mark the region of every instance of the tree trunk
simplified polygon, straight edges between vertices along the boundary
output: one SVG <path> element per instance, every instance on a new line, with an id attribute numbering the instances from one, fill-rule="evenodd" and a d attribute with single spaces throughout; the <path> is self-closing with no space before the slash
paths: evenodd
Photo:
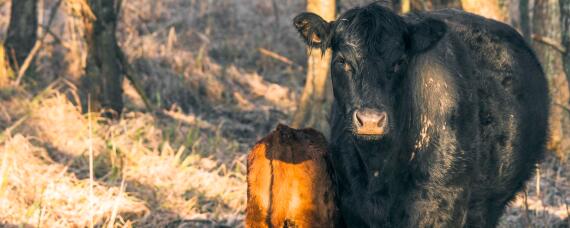
<path id="1" fill-rule="evenodd" d="M 5 49 L 3 45 L 0 45 L 0 88 L 8 87 L 10 82 L 10 78 L 13 74 L 13 72 L 8 63 L 9 63 L 8 60 Z"/>
<path id="2" fill-rule="evenodd" d="M 561 0 L 560 5 L 562 21 L 562 44 L 565 49 L 565 53 L 563 54 L 563 58 L 564 70 L 566 77 L 566 83 L 570 84 L 570 1 Z M 570 135 L 570 115 L 566 115 L 566 122 L 563 122 L 565 127 L 565 133 L 566 140 L 570 140 L 568 138 Z M 567 158 L 569 153 L 570 153 L 569 149 L 570 145 L 566 144 L 567 148 L 563 148 L 566 153 L 559 157 L 563 158 Z M 566 100 L 565 106 L 566 114 L 570 114 L 570 101 Z M 567 86 L 567 94 L 570 94 L 570 85 Z"/>
<path id="3" fill-rule="evenodd" d="M 411 8 L 411 0 L 403 0 L 401 1 L 400 12 L 403 14 L 410 12 Z"/>
<path id="4" fill-rule="evenodd" d="M 533 47 L 541 62 L 549 83 L 549 89 L 552 100 L 550 118 L 550 138 L 548 144 L 548 149 L 557 152 L 560 156 L 565 148 L 563 141 L 565 136 L 569 136 L 570 132 L 566 132 L 563 123 L 566 114 L 562 106 L 567 105 L 570 98 L 568 84 L 564 71 L 562 61 L 562 53 L 556 46 L 560 46 L 562 39 L 560 5 L 558 0 L 535 0 L 533 22 Z"/>
<path id="5" fill-rule="evenodd" d="M 427 11 L 448 8 L 463 9 L 461 0 L 409 0 L 410 2 L 410 7 L 412 11 Z"/>
<path id="6" fill-rule="evenodd" d="M 432 9 L 433 7 L 431 3 L 431 1 L 417 0 L 410 0 L 410 5 L 411 11 L 427 11 Z"/>
<path id="7" fill-rule="evenodd" d="M 463 8 L 461 0 L 431 0 L 434 11 L 435 9 L 450 8 L 461 9 Z"/>
<path id="8" fill-rule="evenodd" d="M 91 17 L 84 13 L 85 37 L 88 48 L 87 63 L 84 76 L 81 80 L 82 100 L 82 106 L 84 111 L 101 112 L 108 117 L 118 117 L 123 109 L 122 92 L 123 71 L 120 59 L 120 47 L 118 46 L 115 34 L 120 0 L 88 0 L 88 4 L 92 13 L 95 18 Z"/>
<path id="9" fill-rule="evenodd" d="M 570 1 L 561 0 L 560 2 L 560 6 L 562 19 L 562 41 L 563 45 L 565 48 L 564 58 L 563 63 L 564 61 L 564 67 L 567 80 L 567 82 L 570 82 Z M 568 103 L 567 107 L 570 106 Z"/>
<path id="10" fill-rule="evenodd" d="M 329 135 L 330 128 L 327 116 L 330 111 L 333 97 L 331 81 L 329 75 L 329 70 L 331 58 L 331 51 L 327 50 L 323 56 L 321 49 L 313 49 L 308 51 L 308 58 L 306 82 L 297 110 L 293 117 L 292 126 L 296 128 L 303 127 L 311 127 L 323 132 L 324 135 Z M 307 11 L 316 13 L 328 21 L 335 20 L 335 0 L 308 0 Z"/>
<path id="11" fill-rule="evenodd" d="M 520 26 L 521 32 L 526 41 L 530 44 L 531 42 L 531 34 L 530 21 L 529 0 L 519 0 L 519 8 Z"/>
<path id="12" fill-rule="evenodd" d="M 487 0 L 483 1 L 477 0 L 461 0 L 462 6 L 465 11 L 480 15 L 488 18 L 503 22 L 508 22 L 508 8 L 503 6 L 506 4 L 500 0 Z"/>
<path id="13" fill-rule="evenodd" d="M 19 67 L 25 60 L 36 42 L 38 22 L 37 11 L 37 0 L 12 0 L 11 13 L 5 44 L 6 53 L 8 57 L 11 67 L 16 70 L 20 68 Z"/>

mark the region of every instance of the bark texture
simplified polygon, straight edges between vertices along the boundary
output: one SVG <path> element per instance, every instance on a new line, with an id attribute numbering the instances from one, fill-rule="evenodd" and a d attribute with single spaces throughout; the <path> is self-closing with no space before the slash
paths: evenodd
<path id="1" fill-rule="evenodd" d="M 17 69 L 25 60 L 35 44 L 37 37 L 38 18 L 37 13 L 37 7 L 38 3 L 37 0 L 12 0 L 11 13 L 5 44 L 6 53 L 13 69 Z"/>
<path id="2" fill-rule="evenodd" d="M 122 92 L 123 71 L 120 59 L 120 48 L 117 43 L 116 34 L 117 20 L 119 9 L 119 0 L 88 0 L 88 5 L 95 18 L 84 15 L 85 33 L 85 37 L 88 48 L 87 62 L 84 76 L 81 81 L 82 99 L 82 104 L 84 111 L 90 110 L 93 112 L 103 112 L 105 116 L 109 117 L 109 115 L 116 117 L 120 114 L 123 107 Z"/>
<path id="3" fill-rule="evenodd" d="M 566 76 L 567 90 L 566 94 L 570 94 L 570 1 L 566 0 L 560 0 L 560 6 L 562 22 L 562 45 L 566 51 L 563 54 L 563 63 L 564 71 Z M 567 139 L 570 134 L 570 100 L 566 100 L 564 107 L 566 111 L 566 122 L 563 122 L 565 127 L 565 136 Z M 566 153 L 560 154 L 562 158 L 566 158 L 570 152 L 568 149 L 570 148 L 570 143 L 566 143 L 566 150 L 560 150 Z"/>
<path id="4" fill-rule="evenodd" d="M 563 140 L 565 137 L 570 136 L 570 132 L 564 126 L 566 112 L 562 106 L 567 106 L 570 97 L 568 83 L 563 67 L 563 53 L 556 46 L 562 42 L 561 21 L 561 15 L 560 4 L 558 0 L 536 0 L 533 11 L 533 47 L 541 62 L 549 83 L 549 89 L 551 97 L 551 110 L 549 122 L 550 126 L 550 137 L 548 145 L 548 149 L 556 152 L 557 154 L 562 155 L 562 151 L 567 147 Z"/>
<path id="5" fill-rule="evenodd" d="M 461 0 L 409 0 L 410 2 L 410 7 L 412 11 L 426 11 L 439 9 L 448 8 L 463 9 Z"/>
<path id="6" fill-rule="evenodd" d="M 293 117 L 292 124 L 293 128 L 308 127 L 312 127 L 322 132 L 328 137 L 330 130 L 327 116 L 330 111 L 333 98 L 329 71 L 331 58 L 331 51 L 327 50 L 324 54 L 318 49 L 313 49 L 308 51 L 308 56 L 307 73 L 305 86 L 299 102 L 299 105 Z M 307 11 L 315 13 L 321 16 L 325 20 L 330 21 L 335 19 L 335 11 L 336 5 L 334 0 L 308 0 Z"/>
<path id="7" fill-rule="evenodd" d="M 465 11 L 480 15 L 495 20 L 504 22 L 508 22 L 508 8 L 504 7 L 505 2 L 498 0 L 487 0 L 483 1 L 477 0 L 461 0 L 462 6 Z"/>
<path id="8" fill-rule="evenodd" d="M 570 82 L 570 1 L 565 0 L 561 0 L 563 1 L 560 1 L 560 5 L 562 21 L 562 45 L 563 45 L 565 49 L 564 58 L 563 63 L 564 61 L 564 66 L 566 77 L 568 82 Z"/>

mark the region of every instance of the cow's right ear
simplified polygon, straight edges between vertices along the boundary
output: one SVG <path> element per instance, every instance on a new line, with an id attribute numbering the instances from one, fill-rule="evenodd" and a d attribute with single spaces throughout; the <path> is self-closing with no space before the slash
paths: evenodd
<path id="1" fill-rule="evenodd" d="M 414 53 L 420 53 L 425 51 L 434 46 L 445 34 L 447 30 L 447 26 L 444 22 L 434 19 L 429 18 L 422 21 L 417 24 L 410 25 L 408 26 L 407 45 L 409 50 Z"/>
<path id="2" fill-rule="evenodd" d="M 330 43 L 330 32 L 332 23 L 326 22 L 323 18 L 316 14 L 307 12 L 297 15 L 293 20 L 294 26 L 299 32 L 306 44 L 312 47 L 319 48 L 324 51 L 329 47 Z"/>

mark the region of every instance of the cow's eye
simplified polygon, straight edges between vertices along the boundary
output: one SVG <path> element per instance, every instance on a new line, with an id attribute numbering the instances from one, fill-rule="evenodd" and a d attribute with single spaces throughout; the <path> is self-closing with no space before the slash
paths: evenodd
<path id="1" fill-rule="evenodd" d="M 341 57 L 339 57 L 335 59 L 334 64 L 337 65 L 341 65 L 345 64 L 345 59 Z"/>
<path id="2" fill-rule="evenodd" d="M 344 58 L 338 57 L 334 62 L 335 67 L 338 69 L 342 70 L 346 72 L 348 72 L 352 71 L 352 68 L 348 62 L 346 62 Z"/>

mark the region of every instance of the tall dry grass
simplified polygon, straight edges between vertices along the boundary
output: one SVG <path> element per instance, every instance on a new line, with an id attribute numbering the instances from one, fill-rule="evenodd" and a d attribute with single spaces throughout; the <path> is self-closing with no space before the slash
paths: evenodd
<path id="1" fill-rule="evenodd" d="M 107 122 L 103 120 L 89 122 L 89 115 L 81 115 L 78 107 L 74 105 L 63 95 L 56 91 L 50 91 L 28 109 L 29 118 L 17 129 L 17 133 L 6 137 L 0 147 L 2 153 L 0 191 L 0 223 L 16 225 L 23 224 L 52 227 L 87 226 L 92 216 L 95 225 L 118 225 L 133 224 L 152 227 L 166 225 L 178 220 L 190 222 L 194 219 L 235 226 L 243 217 L 242 208 L 244 204 L 245 186 L 241 184 L 245 181 L 243 153 L 238 153 L 236 142 L 218 136 L 210 137 L 191 127 L 172 120 L 158 120 L 152 115 L 140 113 L 128 113 L 118 122 Z M 89 176 L 89 167 L 94 169 L 94 182 L 92 186 Z M 93 155 L 93 163 L 90 167 L 89 153 Z M 177 132 L 168 136 L 168 131 Z M 214 156 L 224 156 L 220 160 Z"/>
<path id="2" fill-rule="evenodd" d="M 37 56 L 35 72 L 25 77 L 23 88 L 0 89 L 0 226 L 49 227 L 85 227 L 90 225 L 112 227 L 183 227 L 242 226 L 245 198 L 245 155 L 253 143 L 280 122 L 286 122 L 295 109 L 304 78 L 305 54 L 303 45 L 290 25 L 291 17 L 305 9 L 305 1 L 293 0 L 278 1 L 275 8 L 271 1 L 225 0 L 218 1 L 180 0 L 138 0 L 125 2 L 118 33 L 120 44 L 141 81 L 145 92 L 162 111 L 158 114 L 146 113 L 140 99 L 128 82 L 124 82 L 126 111 L 120 120 L 111 121 L 80 113 L 73 82 L 81 75 L 85 57 L 80 20 L 73 11 L 74 6 L 66 0 L 57 14 L 46 44 Z M 541 167 L 540 178 L 529 183 L 527 198 L 519 197 L 507 211 L 501 224 L 502 228 L 532 225 L 546 227 L 563 224 L 568 218 L 570 165 L 549 157 Z M 7 28 L 9 4 L 0 5 L 0 28 Z M 365 1 L 342 1 L 341 10 Z M 280 60 L 260 52 L 260 47 L 288 60 Z M 45 8 L 49 9 L 56 1 L 45 0 Z M 90 168 L 94 178 L 90 182 Z M 1 38 L 5 31 L 0 29 Z"/>

